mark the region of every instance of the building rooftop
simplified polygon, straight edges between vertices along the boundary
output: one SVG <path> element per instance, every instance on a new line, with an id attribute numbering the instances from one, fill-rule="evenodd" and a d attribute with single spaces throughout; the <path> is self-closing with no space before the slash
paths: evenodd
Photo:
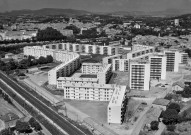
<path id="1" fill-rule="evenodd" d="M 0 117 L 1 120 L 5 122 L 7 122 L 19 119 L 19 118 L 20 117 L 15 114 L 11 112 L 8 113 Z"/>
<path id="2" fill-rule="evenodd" d="M 68 83 L 63 86 L 65 87 L 75 87 L 79 88 L 77 87 L 84 88 L 89 88 L 94 89 L 92 88 L 97 89 L 99 88 L 104 89 L 113 89 L 114 90 L 116 86 L 115 84 L 97 84 L 83 83 Z"/>
<path id="3" fill-rule="evenodd" d="M 181 87 L 182 88 L 186 87 L 185 86 L 184 82 L 183 82 L 177 81 L 179 82 L 175 82 L 171 85 L 174 86 L 176 86 L 177 85 Z"/>
<path id="4" fill-rule="evenodd" d="M 118 86 L 120 87 L 116 87 L 111 98 L 108 106 L 110 107 L 113 106 L 121 106 L 122 103 L 126 92 L 126 86 Z"/>
<path id="5" fill-rule="evenodd" d="M 77 81 L 90 82 L 88 81 L 94 82 L 98 82 L 98 79 L 96 78 L 81 78 L 67 77 L 60 77 L 56 80 L 61 81 Z"/>

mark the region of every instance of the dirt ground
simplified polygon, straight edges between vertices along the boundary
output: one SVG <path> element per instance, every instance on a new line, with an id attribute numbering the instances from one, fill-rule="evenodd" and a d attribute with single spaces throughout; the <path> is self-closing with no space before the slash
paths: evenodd
<path id="1" fill-rule="evenodd" d="M 70 100 L 63 100 L 66 102 L 79 110 L 84 113 L 88 115 L 101 123 L 106 124 L 107 122 L 107 107 L 109 102 L 102 102 L 90 101 L 86 101 Z"/>
<path id="2" fill-rule="evenodd" d="M 14 113 L 20 117 L 21 118 L 24 116 L 18 109 L 11 105 L 7 103 L 4 99 L 0 98 L 0 116 L 4 115 L 10 112 Z"/>

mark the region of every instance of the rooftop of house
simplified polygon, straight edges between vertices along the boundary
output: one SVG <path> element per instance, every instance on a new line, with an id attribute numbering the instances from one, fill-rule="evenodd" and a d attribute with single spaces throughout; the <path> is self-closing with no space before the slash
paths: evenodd
<path id="1" fill-rule="evenodd" d="M 186 87 L 185 86 L 184 82 L 178 81 L 179 82 L 175 82 L 171 85 L 174 86 L 176 86 L 177 85 L 181 87 L 182 88 Z"/>

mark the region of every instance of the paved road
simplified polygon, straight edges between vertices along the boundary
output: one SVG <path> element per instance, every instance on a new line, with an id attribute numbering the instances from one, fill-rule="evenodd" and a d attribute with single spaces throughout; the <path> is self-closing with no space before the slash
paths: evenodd
<path id="1" fill-rule="evenodd" d="M 65 131 L 70 135 L 84 135 L 84 133 L 75 127 L 75 126 L 68 122 L 68 121 L 52 110 L 32 96 L 27 93 L 23 88 L 19 87 L 16 83 L 0 72 L 0 79 L 2 79 L 4 81 L 11 87 L 16 91 L 22 96 L 28 100 L 28 102 L 29 102 L 33 105 L 44 114 L 58 125 Z M 7 88 L 7 86 L 2 83 L 0 83 L 0 87 L 5 90 L 10 92 L 11 90 Z"/>

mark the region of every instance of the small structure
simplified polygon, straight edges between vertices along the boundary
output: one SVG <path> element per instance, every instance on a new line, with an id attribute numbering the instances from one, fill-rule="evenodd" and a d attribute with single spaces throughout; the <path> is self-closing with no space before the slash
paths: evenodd
<path id="1" fill-rule="evenodd" d="M 185 86 L 186 85 L 182 82 L 176 82 L 172 84 L 172 90 L 175 91 L 183 91 Z"/>
<path id="2" fill-rule="evenodd" d="M 36 67 L 32 68 L 27 69 L 27 73 L 33 73 L 38 71 L 39 69 Z"/>
<path id="3" fill-rule="evenodd" d="M 14 54 L 12 53 L 7 53 L 6 55 L 5 53 L 5 58 L 8 59 L 13 58 Z"/>
<path id="4" fill-rule="evenodd" d="M 168 105 L 169 105 L 170 101 L 166 99 L 160 98 L 156 99 L 155 99 L 153 103 L 152 102 L 153 107 L 158 107 L 164 109 L 162 110 L 166 110 Z"/>

